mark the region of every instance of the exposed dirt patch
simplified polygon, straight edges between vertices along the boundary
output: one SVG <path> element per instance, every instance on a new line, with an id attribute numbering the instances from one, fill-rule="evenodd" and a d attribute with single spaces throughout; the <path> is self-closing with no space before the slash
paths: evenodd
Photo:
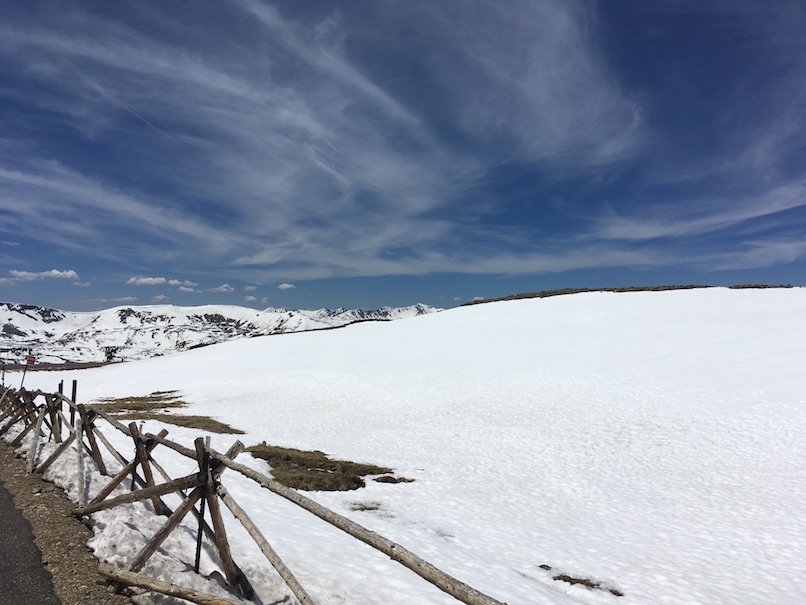
<path id="1" fill-rule="evenodd" d="M 408 483 L 416 481 L 410 478 L 402 477 L 397 477 L 390 475 L 382 475 L 373 479 L 373 481 L 381 483 L 390 483 L 394 484 L 399 483 Z"/>
<path id="2" fill-rule="evenodd" d="M 118 398 L 107 398 L 98 400 L 96 404 L 119 420 L 153 420 L 172 425 L 201 430 L 209 433 L 230 434 L 244 434 L 244 431 L 206 416 L 194 415 L 185 415 L 167 413 L 167 409 L 186 408 L 188 403 L 180 399 L 177 391 L 157 391 L 145 396 L 137 396 Z"/>
<path id="3" fill-rule="evenodd" d="M 115 415 L 118 420 L 153 420 L 172 425 L 195 429 L 211 433 L 228 434 L 245 434 L 245 432 L 229 425 L 206 416 L 192 415 L 184 415 L 161 413 L 142 412 L 140 413 L 131 413 Z"/>
<path id="4" fill-rule="evenodd" d="M 271 475 L 279 482 L 291 488 L 309 491 L 347 491 L 365 487 L 364 477 L 370 475 L 390 475 L 391 482 L 412 481 L 405 479 L 395 480 L 391 477 L 392 469 L 373 465 L 340 460 L 332 460 L 322 451 L 308 451 L 269 445 L 265 441 L 258 445 L 246 448 L 253 456 L 265 460 L 271 468 Z"/>
<path id="5" fill-rule="evenodd" d="M 351 510 L 356 511 L 368 512 L 371 511 L 377 511 L 381 509 L 382 505 L 380 502 L 354 502 L 349 505 Z"/>
<path id="6" fill-rule="evenodd" d="M 552 575 L 552 579 L 556 581 L 560 581 L 568 583 L 572 585 L 581 585 L 592 590 L 600 590 L 609 592 L 615 596 L 620 597 L 625 595 L 622 592 L 614 588 L 604 586 L 601 582 L 597 582 L 587 578 L 574 577 L 567 574 L 559 573 Z M 552 567 L 548 565 L 540 565 L 539 567 L 544 570 L 551 571 Z"/>
<path id="7" fill-rule="evenodd" d="M 8 444 L 0 439 L 0 480 L 13 496 L 16 506 L 32 526 L 36 543 L 42 554 L 43 565 L 50 571 L 54 588 L 64 605 L 129 605 L 133 603 L 127 596 L 110 593 L 107 583 L 97 572 L 98 562 L 85 544 L 92 535 L 91 531 L 73 516 L 74 505 L 58 487 L 41 479 L 40 475 L 28 475 L 25 471 L 25 461 L 16 457 Z"/>
<path id="8" fill-rule="evenodd" d="M 114 414 L 126 412 L 128 413 L 147 412 L 172 408 L 179 408 L 186 407 L 188 404 L 180 399 L 178 395 L 178 391 L 156 391 L 148 395 L 116 398 L 104 398 L 97 400 L 96 404 L 103 408 L 107 412 Z"/>

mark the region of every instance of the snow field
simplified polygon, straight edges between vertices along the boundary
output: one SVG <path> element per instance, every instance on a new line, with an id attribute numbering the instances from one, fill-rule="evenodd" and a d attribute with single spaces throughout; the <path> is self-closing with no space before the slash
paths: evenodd
<path id="1" fill-rule="evenodd" d="M 373 483 L 358 491 L 311 494 L 315 500 L 414 551 L 448 573 L 506 603 L 675 604 L 802 604 L 806 597 L 800 578 L 806 573 L 804 502 L 806 498 L 806 416 L 803 369 L 806 358 L 806 289 L 785 290 L 709 290 L 586 294 L 478 305 L 391 323 L 358 324 L 341 330 L 242 340 L 157 359 L 81 371 L 28 374 L 26 386 L 52 391 L 59 380 L 79 379 L 79 401 L 176 389 L 191 404 L 186 413 L 207 414 L 249 432 L 242 440 L 324 451 L 333 457 L 386 465 L 416 482 L 393 485 Z M 404 568 L 273 495 L 225 473 L 224 484 L 257 523 L 318 603 L 455 603 Z M 273 574 L 242 536 L 233 548 L 240 565 L 243 558 L 268 580 Z M 587 578 L 624 593 L 623 597 L 551 579 L 557 572 Z M 222 452 L 234 438 L 214 436 L 214 447 Z M 198 436 L 169 425 L 172 438 Z"/>

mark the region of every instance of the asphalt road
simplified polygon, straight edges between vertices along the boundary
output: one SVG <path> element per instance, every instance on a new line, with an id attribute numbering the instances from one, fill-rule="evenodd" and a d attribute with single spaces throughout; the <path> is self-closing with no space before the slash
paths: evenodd
<path id="1" fill-rule="evenodd" d="M 34 542 L 33 532 L 29 523 L 16 508 L 12 496 L 0 481 L 0 602 L 4 605 L 60 605 L 61 601 L 55 594 L 51 580 L 51 574 L 43 567 L 41 554 Z"/>

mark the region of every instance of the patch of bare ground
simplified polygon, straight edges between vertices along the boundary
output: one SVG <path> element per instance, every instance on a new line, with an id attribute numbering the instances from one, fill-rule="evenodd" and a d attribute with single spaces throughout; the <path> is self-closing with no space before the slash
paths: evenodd
<path id="1" fill-rule="evenodd" d="M 713 286 L 694 284 L 682 285 L 644 286 L 635 286 L 604 288 L 566 288 L 524 293 L 495 298 L 474 300 L 465 303 L 460 306 L 468 306 L 492 302 L 537 298 L 546 298 L 556 296 L 592 292 L 613 292 L 617 293 L 630 292 L 659 291 L 683 290 L 709 288 Z M 779 288 L 793 288 L 791 284 L 785 285 L 741 284 L 728 287 L 732 289 L 756 289 Z"/>
<path id="2" fill-rule="evenodd" d="M 96 401 L 95 403 L 103 408 L 106 412 L 114 414 L 126 412 L 131 413 L 146 412 L 171 408 L 180 408 L 188 406 L 187 402 L 181 400 L 178 395 L 178 391 L 173 390 L 171 391 L 155 391 L 148 395 L 113 398 L 103 398 Z"/>
<path id="3" fill-rule="evenodd" d="M 106 398 L 98 400 L 96 404 L 119 420 L 153 420 L 172 425 L 195 429 L 211 433 L 226 434 L 246 434 L 241 430 L 207 416 L 178 414 L 171 414 L 166 410 L 187 407 L 188 403 L 180 399 L 177 391 L 156 391 L 148 395 L 117 398 Z"/>
<path id="4" fill-rule="evenodd" d="M 269 445 L 265 442 L 245 449 L 254 456 L 265 460 L 271 468 L 271 473 L 275 480 L 291 488 L 308 491 L 347 491 L 365 487 L 364 476 L 381 475 L 374 480 L 393 483 L 414 481 L 410 479 L 394 477 L 392 469 L 369 464 L 365 464 L 348 461 L 331 459 L 322 451 L 308 451 Z"/>
<path id="5" fill-rule="evenodd" d="M 380 502 L 354 502 L 349 504 L 350 510 L 364 512 L 377 511 L 381 509 L 382 505 Z"/>
<path id="6" fill-rule="evenodd" d="M 91 531 L 73 516 L 74 506 L 61 489 L 42 479 L 40 475 L 26 473 L 24 460 L 17 458 L 9 445 L 0 440 L 0 480 L 12 495 L 16 506 L 32 526 L 36 544 L 41 552 L 43 565 L 50 573 L 55 591 L 64 605 L 128 605 L 132 603 L 129 597 L 111 592 L 106 581 L 97 571 L 98 563 L 86 544 L 92 535 Z"/>
<path id="7" fill-rule="evenodd" d="M 625 596 L 622 592 L 617 589 L 603 586 L 603 584 L 590 579 L 571 576 L 563 573 L 552 574 L 552 579 L 556 581 L 560 581 L 568 583 L 572 585 L 581 585 L 589 589 L 606 591 L 618 597 Z M 549 571 L 553 569 L 548 565 L 540 565 L 540 568 Z"/>

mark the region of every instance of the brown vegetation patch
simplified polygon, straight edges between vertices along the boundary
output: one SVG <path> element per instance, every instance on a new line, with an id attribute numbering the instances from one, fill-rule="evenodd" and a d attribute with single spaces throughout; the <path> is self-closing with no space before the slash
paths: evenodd
<path id="1" fill-rule="evenodd" d="M 178 391 L 157 391 L 145 396 L 137 396 L 117 398 L 107 398 L 99 400 L 97 404 L 107 412 L 113 414 L 117 420 L 154 420 L 168 424 L 220 434 L 244 434 L 244 431 L 206 416 L 171 414 L 164 411 L 173 408 L 183 408 L 188 406 L 187 402 L 181 400 L 178 395 Z"/>
<path id="2" fill-rule="evenodd" d="M 270 465 L 272 476 L 279 482 L 291 488 L 309 491 L 346 491 L 365 487 L 364 476 L 371 475 L 384 475 L 392 473 L 391 469 L 374 465 L 331 459 L 322 451 L 308 451 L 269 445 L 265 441 L 258 445 L 246 448 L 253 456 L 263 459 Z"/>
<path id="3" fill-rule="evenodd" d="M 607 591 L 618 597 L 625 596 L 619 589 L 603 587 L 602 583 L 591 580 L 592 579 L 574 577 L 567 574 L 556 574 L 552 576 L 553 580 L 566 582 L 572 585 L 581 585 L 592 590 L 600 590 Z M 552 571 L 552 567 L 544 564 L 539 566 L 540 568 L 548 571 Z"/>
<path id="4" fill-rule="evenodd" d="M 749 283 L 747 284 L 740 284 L 729 286 L 730 289 L 759 289 L 778 288 L 782 288 L 789 289 L 794 287 L 791 284 L 783 285 L 775 285 L 759 284 Z"/>
<path id="5" fill-rule="evenodd" d="M 245 434 L 245 432 L 229 425 L 206 416 L 162 413 L 144 412 L 130 413 L 114 415 L 119 420 L 154 420 L 168 424 L 187 428 L 196 429 L 208 432 L 222 434 Z"/>
<path id="6" fill-rule="evenodd" d="M 461 307 L 492 302 L 536 298 L 544 298 L 556 296 L 592 292 L 613 292 L 617 293 L 628 292 L 659 291 L 682 290 L 708 288 L 713 287 L 707 285 L 690 284 L 686 285 L 644 286 L 637 286 L 606 288 L 568 288 L 516 294 L 497 298 L 475 300 L 464 303 Z M 792 288 L 792 285 L 741 284 L 728 287 L 732 289 L 756 289 L 779 288 Z"/>
<path id="7" fill-rule="evenodd" d="M 609 288 L 568 288 L 516 294 L 503 297 L 470 301 L 461 306 L 467 306 L 484 303 L 535 298 L 544 298 L 556 296 L 582 293 L 593 292 L 629 292 L 683 290 L 691 289 L 708 288 L 711 286 L 690 284 L 690 285 L 645 286 L 636 286 Z"/>
<path id="8" fill-rule="evenodd" d="M 354 502 L 350 504 L 350 509 L 354 511 L 376 511 L 380 510 L 382 506 L 380 502 Z"/>
<path id="9" fill-rule="evenodd" d="M 383 475 L 372 479 L 375 481 L 381 483 L 390 483 L 394 484 L 401 483 L 408 483 L 416 481 L 410 478 L 402 477 L 397 477 L 390 475 Z"/>
<path id="10" fill-rule="evenodd" d="M 171 408 L 175 408 L 186 407 L 188 404 L 180 399 L 177 395 L 178 391 L 156 391 L 148 395 L 116 398 L 107 398 L 99 399 L 97 404 L 103 408 L 106 412 L 114 414 L 126 412 L 129 413 L 146 412 Z"/>

